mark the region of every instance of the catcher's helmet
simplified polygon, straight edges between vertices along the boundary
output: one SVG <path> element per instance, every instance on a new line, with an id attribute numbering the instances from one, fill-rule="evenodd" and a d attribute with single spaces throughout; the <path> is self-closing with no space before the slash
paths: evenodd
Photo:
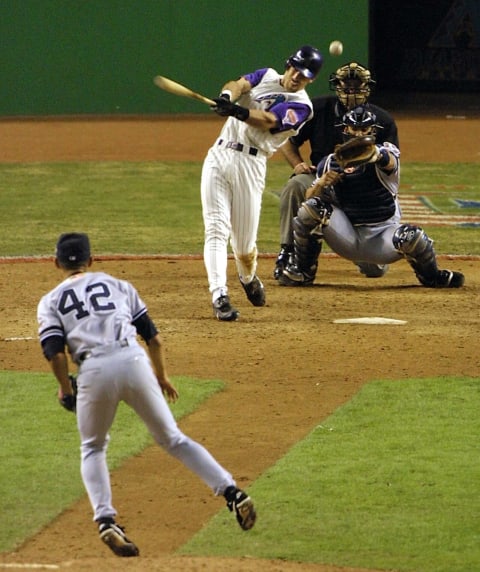
<path id="1" fill-rule="evenodd" d="M 349 109 L 366 103 L 376 82 L 372 79 L 370 71 L 364 66 L 356 62 L 350 62 L 337 69 L 336 72 L 331 74 L 329 78 L 329 83 L 330 89 L 336 92 L 337 96 L 342 104 Z"/>
<path id="2" fill-rule="evenodd" d="M 319 50 L 309 45 L 305 45 L 289 57 L 286 62 L 286 66 L 287 68 L 291 66 L 297 70 L 305 77 L 309 79 L 314 79 L 318 74 L 323 64 L 323 58 Z"/>
<path id="3" fill-rule="evenodd" d="M 364 106 L 359 106 L 345 113 L 342 119 L 342 124 L 344 128 L 344 139 L 347 140 L 354 137 L 366 135 L 375 135 L 377 127 L 379 127 L 376 122 L 376 115 Z"/>

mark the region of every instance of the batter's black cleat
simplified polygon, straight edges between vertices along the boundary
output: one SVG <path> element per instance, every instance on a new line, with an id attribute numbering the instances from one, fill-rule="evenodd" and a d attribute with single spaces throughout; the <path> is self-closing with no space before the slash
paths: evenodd
<path id="1" fill-rule="evenodd" d="M 139 556 L 139 550 L 133 542 L 127 538 L 122 527 L 115 523 L 114 519 L 103 519 L 98 521 L 99 533 L 100 538 L 117 556 L 124 557 L 132 557 Z"/>
<path id="2" fill-rule="evenodd" d="M 292 245 L 288 245 L 284 244 L 286 245 L 282 245 L 281 249 L 277 257 L 273 274 L 274 279 L 278 280 L 282 274 L 285 267 L 289 264 L 290 258 L 292 252 L 294 247 Z"/>
<path id="3" fill-rule="evenodd" d="M 236 321 L 239 315 L 238 310 L 231 305 L 228 295 L 218 297 L 213 304 L 213 312 L 216 318 L 221 321 Z"/>
<path id="4" fill-rule="evenodd" d="M 256 275 L 250 283 L 246 284 L 240 281 L 249 301 L 250 301 L 252 305 L 259 307 L 265 305 L 266 300 L 264 287 L 262 283 Z"/>
<path id="5" fill-rule="evenodd" d="M 243 491 L 233 486 L 229 486 L 225 491 L 224 496 L 227 502 L 227 507 L 231 512 L 235 511 L 237 521 L 242 529 L 246 531 L 251 529 L 254 525 L 256 520 L 256 512 L 251 498 Z"/>
<path id="6" fill-rule="evenodd" d="M 299 287 L 303 287 L 312 285 L 315 279 L 315 275 L 311 275 L 307 273 L 302 271 L 294 265 L 287 265 L 284 269 L 282 274 L 278 280 L 279 284 L 284 286 Z"/>

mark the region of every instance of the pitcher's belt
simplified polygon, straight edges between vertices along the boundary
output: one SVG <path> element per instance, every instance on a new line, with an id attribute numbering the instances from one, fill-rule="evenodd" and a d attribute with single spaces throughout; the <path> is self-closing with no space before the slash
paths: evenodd
<path id="1" fill-rule="evenodd" d="M 258 153 L 260 151 L 256 148 L 247 146 L 241 143 L 232 141 L 228 141 L 221 139 L 217 140 L 217 145 L 226 148 L 235 150 L 240 152 L 244 152 L 255 157 Z"/>
<path id="2" fill-rule="evenodd" d="M 116 341 L 110 344 L 105 345 L 96 347 L 91 350 L 88 350 L 80 354 L 77 359 L 77 363 L 83 363 L 87 359 L 93 357 L 106 355 L 115 351 L 121 348 L 128 347 L 130 344 L 128 339 L 121 339 L 123 340 Z"/>

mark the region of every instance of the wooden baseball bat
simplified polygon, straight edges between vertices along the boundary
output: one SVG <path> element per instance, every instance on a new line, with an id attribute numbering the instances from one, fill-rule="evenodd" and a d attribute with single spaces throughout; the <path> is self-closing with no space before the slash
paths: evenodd
<path id="1" fill-rule="evenodd" d="M 159 75 L 154 78 L 154 82 L 159 88 L 169 92 L 173 94 L 190 98 L 198 100 L 210 106 L 215 105 L 214 101 L 200 94 L 193 91 L 187 87 L 163 76 Z"/>

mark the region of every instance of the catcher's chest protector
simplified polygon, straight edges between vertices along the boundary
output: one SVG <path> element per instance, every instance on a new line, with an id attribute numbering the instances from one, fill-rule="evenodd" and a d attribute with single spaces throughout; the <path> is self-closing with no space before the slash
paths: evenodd
<path id="1" fill-rule="evenodd" d="M 335 193 L 340 207 L 345 213 L 353 224 L 370 224 L 380 222 L 386 220 L 395 214 L 396 207 L 394 198 L 390 192 L 383 186 L 377 176 L 374 164 L 368 164 L 357 168 L 353 168 L 352 172 L 345 172 L 344 179 L 335 186 Z"/>

